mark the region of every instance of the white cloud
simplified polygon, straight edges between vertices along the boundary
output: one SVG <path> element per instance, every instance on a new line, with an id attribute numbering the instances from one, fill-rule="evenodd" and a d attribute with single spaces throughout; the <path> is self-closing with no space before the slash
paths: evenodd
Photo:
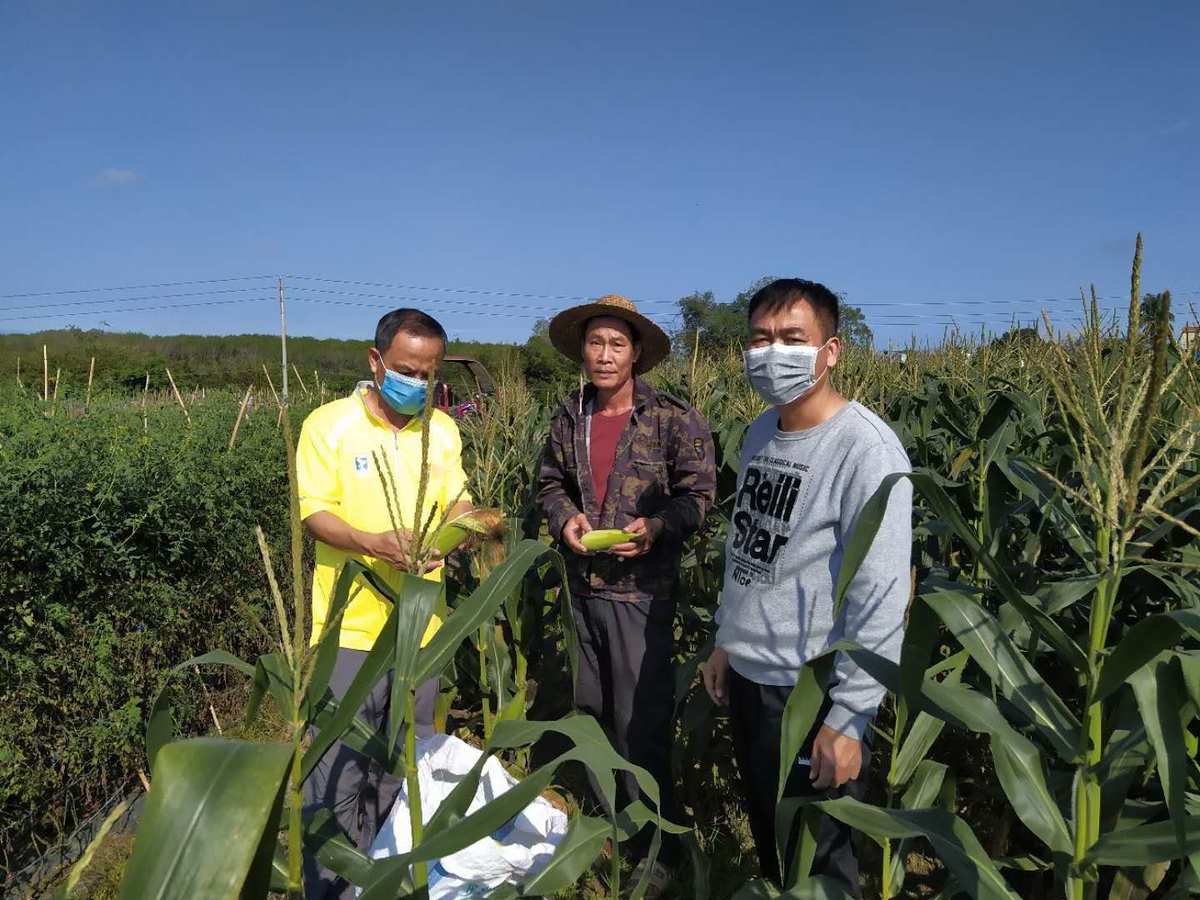
<path id="1" fill-rule="evenodd" d="M 105 168 L 98 173 L 95 179 L 96 183 L 103 185 L 126 186 L 134 183 L 140 180 L 141 176 L 136 170 L 124 168 Z"/>

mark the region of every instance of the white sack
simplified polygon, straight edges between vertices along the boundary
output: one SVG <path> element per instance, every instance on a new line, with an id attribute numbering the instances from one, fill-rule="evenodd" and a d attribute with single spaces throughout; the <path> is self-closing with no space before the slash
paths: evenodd
<path id="1" fill-rule="evenodd" d="M 566 834 L 568 824 L 567 815 L 539 796 L 526 809 L 491 835 L 455 853 L 429 863 L 429 900 L 448 900 L 452 898 L 481 897 L 502 884 L 526 880 L 545 866 Z M 416 750 L 423 822 L 428 823 L 442 802 L 482 755 L 480 750 L 450 735 L 437 735 L 417 740 Z M 371 847 L 370 857 L 378 859 L 406 852 L 412 847 L 407 784 L 402 789 L 389 816 Z M 469 814 L 502 794 L 517 783 L 493 756 L 484 763 L 477 792 L 468 809 Z"/>

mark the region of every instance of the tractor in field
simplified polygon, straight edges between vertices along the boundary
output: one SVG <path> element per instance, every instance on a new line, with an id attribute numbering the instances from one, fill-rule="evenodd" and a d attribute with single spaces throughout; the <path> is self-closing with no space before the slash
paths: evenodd
<path id="1" fill-rule="evenodd" d="M 482 413 L 488 400 L 495 395 L 495 382 L 486 368 L 480 361 L 467 356 L 447 355 L 444 360 L 435 389 L 435 403 L 438 408 L 457 419 Z"/>

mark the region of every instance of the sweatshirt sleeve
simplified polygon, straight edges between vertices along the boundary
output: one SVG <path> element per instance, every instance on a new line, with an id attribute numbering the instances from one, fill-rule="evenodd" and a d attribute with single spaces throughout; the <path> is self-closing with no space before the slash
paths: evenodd
<path id="1" fill-rule="evenodd" d="M 901 479 L 892 487 L 887 508 L 874 542 L 848 589 L 841 617 L 841 636 L 893 661 L 899 660 L 905 617 L 911 592 L 912 486 L 908 479 Z M 830 692 L 832 706 L 823 723 L 841 733 L 860 740 L 885 693 L 884 687 L 842 653 L 836 660 L 835 683 Z M 909 463 L 901 448 L 886 443 L 856 455 L 842 500 L 838 558 L 852 533 L 864 506 L 888 474 L 911 471 Z"/>

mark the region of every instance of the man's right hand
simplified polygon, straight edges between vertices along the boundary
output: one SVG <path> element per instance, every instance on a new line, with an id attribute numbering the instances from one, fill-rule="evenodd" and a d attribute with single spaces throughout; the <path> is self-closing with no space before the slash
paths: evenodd
<path id="1" fill-rule="evenodd" d="M 410 530 L 402 529 L 398 538 L 392 530 L 376 533 L 355 529 L 330 510 L 320 510 L 304 519 L 304 525 L 313 538 L 337 549 L 378 559 L 399 570 L 408 571 L 410 556 L 408 549 L 412 536 Z M 442 560 L 435 555 L 417 574 L 423 574 L 444 565 Z"/>
<path id="2" fill-rule="evenodd" d="M 363 554 L 383 561 L 397 568 L 403 568 L 407 566 L 409 558 L 408 545 L 410 534 L 407 530 L 402 531 L 401 535 L 405 540 L 400 540 L 394 532 L 389 530 L 381 533 L 361 532 L 359 539 Z"/>
<path id="3" fill-rule="evenodd" d="M 561 537 L 563 542 L 574 552 L 580 555 L 592 555 L 592 552 L 582 545 L 579 538 L 593 530 L 584 513 L 580 512 L 570 518 L 563 527 Z"/>
<path id="4" fill-rule="evenodd" d="M 727 652 L 723 648 L 717 647 L 713 651 L 708 660 L 701 668 L 704 685 L 706 690 L 715 705 L 722 706 L 728 706 L 728 680 L 729 664 Z"/>
<path id="5" fill-rule="evenodd" d="M 401 528 L 399 536 L 392 530 L 378 533 L 360 532 L 359 542 L 363 554 L 383 561 L 399 570 L 408 571 L 411 557 L 409 547 L 412 537 L 411 530 Z M 423 571 L 415 574 L 421 574 L 439 567 L 444 564 L 439 558 L 433 558 L 423 567 Z"/>

